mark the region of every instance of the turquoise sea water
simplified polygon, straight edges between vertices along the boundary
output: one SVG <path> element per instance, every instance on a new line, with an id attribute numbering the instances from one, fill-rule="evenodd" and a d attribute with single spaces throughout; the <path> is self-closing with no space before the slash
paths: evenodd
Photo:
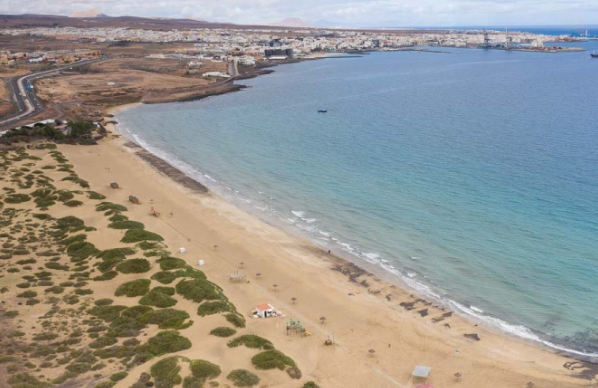
<path id="1" fill-rule="evenodd" d="M 117 114 L 123 133 L 203 182 L 230 201 L 275 224 L 305 236 L 325 247 L 385 271 L 429 298 L 437 299 L 457 311 L 495 328 L 546 345 L 598 358 L 598 61 L 585 53 L 550 54 L 447 49 L 451 54 L 405 53 L 375 53 L 359 58 L 312 61 L 277 67 L 273 74 L 242 82 L 250 87 L 243 91 L 196 102 L 140 106 Z M 588 50 L 598 49 L 597 42 L 584 44 Z"/>

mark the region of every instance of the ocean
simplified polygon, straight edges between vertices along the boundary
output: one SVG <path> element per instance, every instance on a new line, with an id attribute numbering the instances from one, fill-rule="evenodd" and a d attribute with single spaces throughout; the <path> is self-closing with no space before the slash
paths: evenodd
<path id="1" fill-rule="evenodd" d="M 242 91 L 193 102 L 138 106 L 118 113 L 119 129 L 127 136 L 205 184 L 232 203 L 280 227 L 310 239 L 318 245 L 359 262 L 476 321 L 518 337 L 585 358 L 598 358 L 598 111 L 597 106 L 598 60 L 589 58 L 590 51 L 598 49 L 598 41 L 581 44 L 588 52 L 549 54 L 467 49 L 445 49 L 449 54 L 405 52 L 372 53 L 359 58 L 315 60 L 276 67 L 272 74 L 241 82 L 249 87 Z"/>

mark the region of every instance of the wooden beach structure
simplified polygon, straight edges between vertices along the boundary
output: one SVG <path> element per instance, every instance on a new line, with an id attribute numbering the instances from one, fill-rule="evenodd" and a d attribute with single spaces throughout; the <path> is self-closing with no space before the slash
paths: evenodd
<path id="1" fill-rule="evenodd" d="M 116 182 L 112 182 L 111 184 L 110 182 L 110 187 L 113 189 L 119 189 L 120 187 L 118 183 Z"/>
<path id="2" fill-rule="evenodd" d="M 139 199 L 135 196 L 131 195 L 129 197 L 129 201 L 134 204 L 139 204 L 141 203 Z"/>

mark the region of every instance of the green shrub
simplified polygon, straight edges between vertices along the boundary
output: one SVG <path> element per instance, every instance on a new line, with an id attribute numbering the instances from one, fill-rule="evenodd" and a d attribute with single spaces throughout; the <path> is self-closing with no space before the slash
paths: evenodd
<path id="1" fill-rule="evenodd" d="M 58 338 L 59 335 L 55 333 L 43 332 L 45 333 L 36 334 L 38 335 L 33 336 L 33 340 L 36 341 L 50 341 L 55 339 Z"/>
<path id="2" fill-rule="evenodd" d="M 64 202 L 64 205 L 70 207 L 77 207 L 83 205 L 83 202 L 78 200 L 71 200 Z"/>
<path id="3" fill-rule="evenodd" d="M 156 287 L 139 300 L 139 304 L 160 307 L 162 308 L 174 306 L 177 302 L 177 300 L 171 297 L 165 289 L 168 289 L 165 287 Z"/>
<path id="4" fill-rule="evenodd" d="M 226 320 L 238 328 L 244 328 L 246 324 L 245 319 L 245 318 L 235 313 L 230 313 L 225 315 Z"/>
<path id="5" fill-rule="evenodd" d="M 181 280 L 176 286 L 177 293 L 184 297 L 197 303 L 201 303 L 205 300 L 213 300 L 226 299 L 220 289 L 216 287 L 213 283 L 203 279 L 193 279 L 191 280 Z"/>
<path id="6" fill-rule="evenodd" d="M 52 216 L 48 214 L 44 213 L 40 213 L 36 214 L 31 215 L 35 218 L 42 220 L 47 220 L 52 219 Z"/>
<path id="7" fill-rule="evenodd" d="M 69 271 L 69 266 L 55 262 L 46 262 L 44 266 L 49 269 L 67 271 Z"/>
<path id="8" fill-rule="evenodd" d="M 200 386 L 207 381 L 216 378 L 221 374 L 221 370 L 219 366 L 204 360 L 194 360 L 190 361 L 191 375 L 200 381 L 197 382 L 202 382 Z"/>
<path id="9" fill-rule="evenodd" d="M 27 373 L 18 373 L 13 375 L 8 379 L 8 383 L 15 388 L 39 388 L 48 387 L 52 385 L 50 383 L 42 381 L 38 379 L 34 376 Z"/>
<path id="10" fill-rule="evenodd" d="M 197 314 L 200 316 L 212 315 L 214 314 L 226 312 L 234 312 L 236 311 L 233 305 L 231 305 L 228 301 L 220 300 L 215 301 L 210 301 L 202 303 L 198 308 Z"/>
<path id="11" fill-rule="evenodd" d="M 229 337 L 235 334 L 236 334 L 236 330 L 233 329 L 228 327 L 218 327 L 210 331 L 210 334 L 218 337 L 222 337 L 224 338 Z"/>
<path id="12" fill-rule="evenodd" d="M 292 359 L 285 355 L 281 352 L 277 350 L 267 350 L 255 355 L 252 359 L 252 363 L 256 369 L 261 370 L 277 369 L 284 370 L 287 366 L 292 367 L 296 367 L 295 363 Z"/>
<path id="13" fill-rule="evenodd" d="M 114 302 L 113 301 L 112 299 L 104 298 L 103 299 L 99 299 L 93 302 L 97 306 L 105 306 L 110 305 Z"/>
<path id="14" fill-rule="evenodd" d="M 17 261 L 16 264 L 22 265 L 29 264 L 33 264 L 37 262 L 38 261 L 32 258 L 31 258 L 29 259 L 25 259 Z"/>
<path id="15" fill-rule="evenodd" d="M 52 286 L 54 287 L 47 288 L 43 291 L 46 293 L 60 294 L 64 292 L 64 287 L 58 286 Z"/>
<path id="16" fill-rule="evenodd" d="M 121 312 L 127 309 L 127 306 L 115 305 L 108 305 L 104 306 L 95 306 L 88 311 L 88 313 L 101 319 L 107 322 L 113 321 L 119 317 Z"/>
<path id="17" fill-rule="evenodd" d="M 146 319 L 147 314 L 148 314 L 154 311 L 151 307 L 147 306 L 137 305 L 128 308 L 122 312 L 121 316 L 125 317 L 129 317 L 138 319 L 145 323 L 147 322 L 147 317 Z"/>
<path id="18" fill-rule="evenodd" d="M 96 349 L 103 348 L 116 344 L 118 342 L 117 338 L 109 336 L 101 336 L 89 344 L 89 347 Z"/>
<path id="19" fill-rule="evenodd" d="M 121 284 L 117 289 L 115 293 L 116 296 L 122 296 L 133 297 L 146 295 L 149 291 L 149 286 L 150 288 L 151 281 L 147 279 L 138 279 Z"/>
<path id="20" fill-rule="evenodd" d="M 159 332 L 156 336 L 149 339 L 147 343 L 141 346 L 140 350 L 150 353 L 156 356 L 188 349 L 191 347 L 191 342 L 186 338 L 180 335 L 177 331 L 171 330 Z"/>
<path id="21" fill-rule="evenodd" d="M 154 242 L 144 241 L 136 245 L 140 248 L 140 249 L 145 250 L 153 249 L 159 247 L 158 243 Z M 110 221 L 118 221 L 116 220 L 110 219 Z"/>
<path id="22" fill-rule="evenodd" d="M 149 261 L 145 259 L 138 258 L 136 259 L 131 259 L 123 261 L 118 264 L 115 269 L 120 272 L 125 274 L 136 273 L 141 273 L 148 272 L 151 267 Z"/>
<path id="23" fill-rule="evenodd" d="M 144 224 L 134 221 L 130 221 L 126 220 L 128 221 L 119 221 L 113 222 L 108 225 L 108 227 L 115 229 L 144 229 Z"/>
<path id="24" fill-rule="evenodd" d="M 98 257 L 104 259 L 102 260 L 119 259 L 125 259 L 127 255 L 131 255 L 135 253 L 135 249 L 127 247 L 124 248 L 115 248 L 102 251 L 98 256 Z"/>
<path id="25" fill-rule="evenodd" d="M 105 281 L 114 279 L 118 274 L 118 272 L 114 271 L 108 271 L 99 276 L 94 277 L 93 280 L 96 281 Z"/>
<path id="26" fill-rule="evenodd" d="M 67 253 L 71 258 L 71 262 L 77 262 L 85 260 L 92 256 L 95 256 L 101 252 L 92 244 L 88 242 L 82 242 L 77 242 L 72 244 L 67 247 Z"/>
<path id="27" fill-rule="evenodd" d="M 4 198 L 4 202 L 11 204 L 16 204 L 26 202 L 31 200 L 31 196 L 24 194 L 9 194 Z"/>
<path id="28" fill-rule="evenodd" d="M 103 202 L 97 205 L 96 206 L 96 211 L 109 211 L 118 212 L 127 211 L 128 209 L 124 206 L 117 204 L 116 204 L 109 202 Z"/>
<path id="29" fill-rule="evenodd" d="M 232 371 L 227 375 L 227 379 L 231 380 L 236 387 L 251 387 L 257 385 L 260 381 L 259 377 L 252 373 L 246 370 L 241 369 L 237 369 Z"/>
<path id="30" fill-rule="evenodd" d="M 61 190 L 56 192 L 59 201 L 64 202 L 71 200 L 74 198 L 74 194 L 71 191 L 67 190 Z"/>
<path id="31" fill-rule="evenodd" d="M 312 381 L 309 381 L 305 383 L 302 388 L 320 388 L 320 386 L 316 384 L 316 383 Z"/>
<path id="32" fill-rule="evenodd" d="M 256 349 L 273 349 L 273 345 L 270 341 L 256 335 L 243 335 L 228 342 L 227 345 L 229 347 L 237 347 L 243 345 L 249 348 Z"/>
<path id="33" fill-rule="evenodd" d="M 157 388 L 171 388 L 181 383 L 182 379 L 180 375 L 181 367 L 178 365 L 179 361 L 177 356 L 171 356 L 173 357 L 168 357 L 161 360 L 156 363 L 151 367 L 150 372 L 152 376 L 155 379 Z"/>
<path id="34" fill-rule="evenodd" d="M 164 271 L 160 271 L 151 276 L 151 279 L 155 280 L 163 284 L 169 284 L 177 278 L 176 274 L 172 272 Z"/>
<path id="35" fill-rule="evenodd" d="M 89 191 L 87 192 L 89 199 L 96 200 L 102 200 L 106 198 L 105 196 L 101 194 L 94 191 Z"/>
<path id="36" fill-rule="evenodd" d="M 120 381 L 126 377 L 127 377 L 128 373 L 126 372 L 117 372 L 110 376 L 110 380 L 114 382 Z"/>
<path id="37" fill-rule="evenodd" d="M 75 289 L 74 292 L 76 295 L 80 295 L 80 296 L 93 294 L 93 290 L 89 289 L 85 289 L 77 288 L 79 289 Z"/>
<path id="38" fill-rule="evenodd" d="M 22 293 L 17 295 L 17 297 L 26 298 L 33 298 L 37 296 L 38 295 L 36 291 L 26 291 Z"/>
<path id="39" fill-rule="evenodd" d="M 159 235 L 154 233 L 139 229 L 130 229 L 126 231 L 124 236 L 121 240 L 121 242 L 126 243 L 134 243 L 142 241 L 163 241 L 163 238 Z"/>
<path id="40" fill-rule="evenodd" d="M 65 238 L 59 241 L 60 244 L 67 246 L 78 242 L 82 242 L 88 238 L 85 234 L 78 234 L 80 235 L 76 235 Z"/>
<path id="41" fill-rule="evenodd" d="M 125 346 L 113 346 L 113 347 L 98 349 L 93 354 L 98 357 L 102 359 L 115 358 L 129 358 L 135 355 L 135 349 L 131 347 Z"/>
<path id="42" fill-rule="evenodd" d="M 159 325 L 159 329 L 181 329 L 185 327 L 184 321 L 190 317 L 188 313 L 184 311 L 168 308 L 153 311 L 145 315 L 145 321 L 150 324 L 154 324 Z"/>
<path id="43" fill-rule="evenodd" d="M 109 219 L 109 221 L 114 222 L 128 221 L 128 217 L 124 215 L 120 214 L 113 214 Z"/>
<path id="44" fill-rule="evenodd" d="M 160 264 L 160 266 L 163 271 L 175 269 L 185 268 L 187 265 L 185 261 L 179 258 L 169 257 L 164 257 L 162 258 L 157 260 L 156 262 Z"/>
<path id="45" fill-rule="evenodd" d="M 72 174 L 62 179 L 62 181 L 71 181 L 77 184 L 83 188 L 88 188 L 90 187 L 88 182 L 80 178 L 75 174 Z"/>

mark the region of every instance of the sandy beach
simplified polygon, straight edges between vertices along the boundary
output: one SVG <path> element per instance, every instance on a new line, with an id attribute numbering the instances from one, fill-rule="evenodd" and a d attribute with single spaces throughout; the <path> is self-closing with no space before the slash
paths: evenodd
<path id="1" fill-rule="evenodd" d="M 238 209 L 211 193 L 205 194 L 178 184 L 143 161 L 123 138 L 115 138 L 94 147 L 63 146 L 59 148 L 75 166 L 80 176 L 115 203 L 125 203 L 129 194 L 137 195 L 143 203 L 130 209 L 132 216 L 163 237 L 170 248 L 185 247 L 186 252 L 178 256 L 196 268 L 199 258 L 207 264 L 200 269 L 221 287 L 240 312 L 246 315 L 258 304 L 271 303 L 289 317 L 301 321 L 312 336 L 286 335 L 284 319 L 248 319 L 245 331 L 268 338 L 283 352 L 295 359 L 306 377 L 325 387 L 410 387 L 419 382 L 410 378 L 414 365 L 426 365 L 432 368 L 428 382 L 437 387 L 524 387 L 530 380 L 538 387 L 570 387 L 588 385 L 587 377 L 594 373 L 578 364 L 578 369 L 564 366 L 576 361 L 478 326 L 416 297 L 394 285 L 378 279 L 320 250 L 309 243 L 266 224 Z M 181 331 L 193 341 L 193 347 L 178 354 L 191 358 L 200 357 L 218 362 L 226 370 L 250 350 L 233 349 L 226 353 L 214 352 L 211 340 L 196 326 Z M 292 386 L 287 377 L 268 371 L 263 387 Z M 138 375 L 150 366 L 143 365 L 134 369 L 119 385 L 125 387 L 135 382 Z M 248 283 L 231 283 L 228 279 L 237 270 L 248 275 Z M 99 232 L 100 239 L 117 239 L 114 231 Z M 113 191 L 107 185 L 115 180 L 122 185 L 122 190 Z M 159 219 L 150 215 L 150 205 L 161 213 Z M 334 337 L 335 346 L 324 346 L 324 340 Z M 458 382 L 454 375 L 457 371 L 462 375 Z M 102 241 L 91 241 L 100 246 Z"/>
<path id="2" fill-rule="evenodd" d="M 571 387 L 586 386 L 596 375 L 594 367 L 486 329 L 370 273 L 295 236 L 274 227 L 236 208 L 175 168 L 114 132 L 114 124 L 107 124 L 109 135 L 94 146 L 59 145 L 55 151 L 32 148 L 2 153 L 6 175 L 2 211 L 4 217 L 1 283 L 0 327 L 7 335 L 0 336 L 0 370 L 10 385 L 32 378 L 29 372 L 58 386 L 113 387 L 145 386 L 139 379 L 142 374 L 160 379 L 153 367 L 163 360 L 189 364 L 202 359 L 219 366 L 221 371 L 208 379 L 213 386 L 233 387 L 228 374 L 242 368 L 259 376 L 259 387 L 299 387 L 312 380 L 322 387 L 413 387 L 425 381 L 410 376 L 416 364 L 432 368 L 427 382 L 436 387 L 500 388 L 506 387 Z M 254 360 L 261 350 L 247 346 L 231 347 L 227 339 L 210 334 L 213 329 L 233 324 L 237 336 L 258 336 L 294 361 L 302 374 L 297 380 L 277 369 L 260 370 Z M 204 277 L 199 268 L 208 278 L 202 285 L 213 291 L 213 299 L 191 300 L 179 286 L 193 280 L 161 281 L 159 276 Z M 124 241 L 135 228 L 156 233 L 164 242 Z M 285 316 L 262 319 L 251 317 L 252 309 L 270 303 Z M 168 313 L 183 316 L 183 321 L 156 326 L 162 308 L 173 307 Z M 166 332 L 175 337 L 168 351 L 147 345 Z M 301 322 L 307 335 L 285 329 L 290 319 Z M 199 314 L 211 302 L 226 310 Z M 234 324 L 227 315 L 231 312 L 247 324 Z M 236 272 L 247 276 L 241 282 L 229 280 Z M 127 283 L 141 287 L 120 292 Z M 71 351 L 54 362 L 57 352 Z M 114 253 L 114 248 L 132 251 L 128 253 Z M 131 203 L 130 196 L 138 197 L 140 204 Z M 111 182 L 118 182 L 120 189 L 110 188 Z M 186 268 L 182 274 L 167 270 Z M 131 323 L 124 315 L 133 314 Z"/>

